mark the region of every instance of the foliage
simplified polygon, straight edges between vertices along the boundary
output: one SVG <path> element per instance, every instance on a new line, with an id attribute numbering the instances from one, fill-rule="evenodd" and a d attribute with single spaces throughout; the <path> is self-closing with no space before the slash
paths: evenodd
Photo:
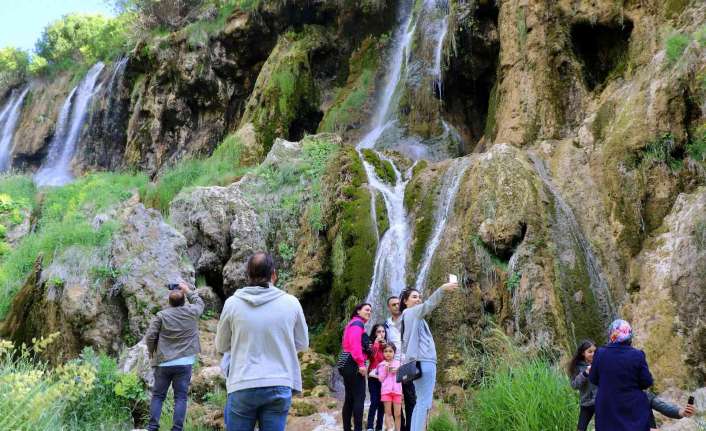
<path id="1" fill-rule="evenodd" d="M 28 53 L 22 49 L 11 47 L 6 47 L 4 48 L 0 48 L 0 95 L 3 90 L 24 80 L 27 74 L 30 62 L 30 58 Z"/>
<path id="2" fill-rule="evenodd" d="M 113 19 L 97 14 L 69 14 L 49 24 L 45 29 L 36 44 L 37 62 L 31 67 L 35 73 L 42 71 L 41 63 L 45 62 L 51 70 L 68 70 L 93 64 L 99 61 L 107 61 L 115 58 L 127 49 L 129 41 L 129 26 L 133 18 L 132 14 L 123 14 Z"/>
<path id="3" fill-rule="evenodd" d="M 113 4 L 116 10 L 121 13 L 130 12 L 135 14 L 139 27 L 146 29 L 163 29 L 174 30 L 179 28 L 186 24 L 190 15 L 203 5 L 204 0 L 171 0 L 167 1 L 159 0 L 113 0 Z"/>
<path id="4" fill-rule="evenodd" d="M 146 184 L 146 176 L 114 173 L 95 173 L 82 178 L 66 186 L 44 190 L 40 204 L 41 212 L 36 224 L 36 229 L 25 237 L 0 263 L 0 319 L 5 316 L 15 294 L 30 272 L 37 257 L 42 253 L 45 265 L 51 261 L 55 254 L 72 245 L 81 245 L 87 247 L 97 247 L 109 241 L 115 228 L 114 223 L 105 223 L 96 229 L 91 226 L 91 219 L 95 214 L 129 198 L 134 190 Z M 18 192 L 4 189 L 10 181 L 6 182 L 0 181 L 0 194 L 6 193 L 27 194 L 28 190 Z"/>
<path id="5" fill-rule="evenodd" d="M 129 430 L 137 402 L 146 402 L 146 396 L 142 382 L 137 379 L 134 373 L 124 374 L 118 371 L 116 361 L 105 354 L 97 354 L 90 348 L 85 348 L 80 357 L 79 362 L 91 366 L 95 371 L 95 380 L 92 389 L 83 396 L 69 403 L 64 413 L 64 421 L 68 429 L 86 431 L 100 429 L 118 430 L 123 429 Z M 127 397 L 119 395 L 122 390 L 131 396 Z"/>
<path id="6" fill-rule="evenodd" d="M 512 293 L 519 287 L 521 278 L 521 274 L 518 272 L 513 272 L 508 278 L 505 283 L 508 290 L 508 291 Z"/>
<path id="7" fill-rule="evenodd" d="M 169 205 L 176 195 L 183 189 L 196 186 L 225 185 L 232 183 L 249 170 L 240 166 L 241 144 L 234 135 L 229 135 L 216 149 L 209 158 L 201 159 L 184 159 L 178 162 L 173 168 L 169 170 L 154 183 L 144 187 L 140 192 L 143 201 L 146 205 L 157 209 L 166 215 L 169 210 Z"/>
<path id="8" fill-rule="evenodd" d="M 688 36 L 677 32 L 672 32 L 667 38 L 665 43 L 666 45 L 666 56 L 669 64 L 675 64 L 681 57 L 688 45 L 690 41 Z"/>
<path id="9" fill-rule="evenodd" d="M 706 162 L 706 123 L 696 129 L 696 131 L 694 135 L 686 145 L 686 151 L 688 155 L 692 160 L 700 162 Z"/>
<path id="10" fill-rule="evenodd" d="M 517 366 L 501 367 L 492 375 L 486 378 L 474 395 L 462 416 L 470 429 L 481 429 L 485 431 L 525 431 L 568 430 L 575 426 L 576 420 L 575 414 L 579 411 L 578 397 L 564 374 L 545 361 L 534 359 Z"/>
<path id="11" fill-rule="evenodd" d="M 700 47 L 706 47 L 706 24 L 704 24 L 695 32 L 694 36 Z"/>
<path id="12" fill-rule="evenodd" d="M 647 144 L 638 156 L 640 167 L 647 168 L 656 163 L 660 163 L 665 164 L 675 171 L 679 170 L 682 166 L 682 160 L 676 157 L 675 156 L 675 139 L 671 133 L 665 133 L 660 136 L 647 143 Z"/>
<path id="13" fill-rule="evenodd" d="M 430 419 L 428 427 L 428 431 L 460 431 L 460 427 L 457 421 L 450 412 L 446 410 L 442 410 L 438 415 L 434 416 Z"/>
<path id="14" fill-rule="evenodd" d="M 51 343 L 55 341 L 59 334 L 55 333 L 48 337 L 35 340 L 31 346 L 15 346 L 10 342 L 0 339 L 0 429 L 23 431 L 45 431 L 63 429 L 63 415 L 68 405 L 81 399 L 92 390 L 96 377 L 96 370 L 89 364 L 78 361 L 70 362 L 51 370 L 47 364 L 36 359 L 39 354 L 47 349 Z"/>

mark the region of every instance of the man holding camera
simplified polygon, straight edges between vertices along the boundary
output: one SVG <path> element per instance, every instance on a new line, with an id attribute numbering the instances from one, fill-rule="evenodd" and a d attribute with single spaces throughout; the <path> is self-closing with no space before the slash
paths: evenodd
<path id="1" fill-rule="evenodd" d="M 155 379 L 150 407 L 149 431 L 158 431 L 162 407 L 169 387 L 173 386 L 174 398 L 173 431 L 182 431 L 187 407 L 187 394 L 192 372 L 192 367 L 200 350 L 198 323 L 204 308 L 204 301 L 184 283 L 166 285 L 169 291 L 168 301 L 170 306 L 156 314 L 149 325 L 145 338 L 152 365 L 155 369 Z"/>

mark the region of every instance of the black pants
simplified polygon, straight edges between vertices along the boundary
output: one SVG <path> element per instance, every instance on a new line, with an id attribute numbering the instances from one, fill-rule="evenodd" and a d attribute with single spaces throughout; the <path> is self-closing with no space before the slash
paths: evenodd
<path id="1" fill-rule="evenodd" d="M 586 431 L 590 422 L 594 415 L 595 411 L 595 406 L 580 406 L 580 413 L 577 428 L 578 431 Z"/>
<path id="2" fill-rule="evenodd" d="M 401 431 L 410 431 L 410 427 L 411 419 L 416 402 L 416 394 L 414 384 L 413 382 L 403 383 L 402 386 L 404 401 L 404 413 L 402 416 L 402 424 Z"/>
<path id="3" fill-rule="evenodd" d="M 353 431 L 362 431 L 365 395 L 366 378 L 357 373 L 351 375 L 343 376 L 345 391 L 345 399 L 342 411 L 343 425 L 344 431 L 351 431 L 351 419 L 353 419 Z"/>
<path id="4" fill-rule="evenodd" d="M 367 426 L 368 429 L 372 429 L 379 431 L 383 429 L 384 413 L 384 407 L 381 401 L 381 383 L 378 378 L 368 377 L 368 386 L 370 397 L 370 405 L 368 413 Z M 375 423 L 375 418 L 377 415 L 377 423 Z"/>
<path id="5" fill-rule="evenodd" d="M 155 379 L 150 407 L 150 417 L 149 424 L 147 429 L 151 431 L 158 430 L 163 403 L 166 397 L 168 388 L 171 385 L 174 391 L 174 401 L 173 426 L 172 430 L 178 431 L 182 430 L 187 408 L 187 395 L 192 373 L 192 365 L 185 365 L 183 366 L 175 366 L 157 367 L 155 370 Z"/>

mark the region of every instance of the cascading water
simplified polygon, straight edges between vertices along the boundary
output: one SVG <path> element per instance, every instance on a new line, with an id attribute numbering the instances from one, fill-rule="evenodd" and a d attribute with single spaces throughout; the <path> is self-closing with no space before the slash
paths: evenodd
<path id="1" fill-rule="evenodd" d="M 590 283 L 590 289 L 603 322 L 604 327 L 617 317 L 610 290 L 606 281 L 603 276 L 599 262 L 593 251 L 591 246 L 581 230 L 570 206 L 564 201 L 555 185 L 553 184 L 542 159 L 535 154 L 529 152 L 529 156 L 532 161 L 538 174 L 542 180 L 546 188 L 551 194 L 554 199 L 557 221 L 562 229 L 579 248 L 583 255 Z"/>
<path id="2" fill-rule="evenodd" d="M 10 154 L 12 147 L 12 143 L 17 122 L 19 118 L 23 101 L 29 90 L 29 86 L 27 86 L 17 95 L 13 94 L 0 114 L 0 172 L 6 172 L 11 166 L 11 161 Z"/>
<path id="3" fill-rule="evenodd" d="M 400 4 L 400 25 L 394 35 L 390 60 L 386 73 L 385 83 L 372 118 L 370 130 L 356 146 L 365 169 L 371 189 L 373 208 L 375 194 L 379 193 L 384 200 L 390 227 L 379 240 L 374 263 L 374 270 L 367 301 L 373 305 L 373 322 L 382 319 L 384 312 L 384 299 L 391 294 L 399 294 L 405 286 L 407 258 L 411 237 L 408 219 L 404 204 L 404 191 L 411 175 L 411 170 L 403 174 L 392 160 L 376 150 L 396 150 L 412 159 L 427 158 L 440 158 L 448 156 L 445 151 L 429 151 L 440 138 L 425 140 L 409 130 L 399 112 L 403 93 L 413 87 L 417 95 L 423 90 L 428 97 L 434 97 L 434 86 L 441 86 L 441 66 L 442 44 L 448 28 L 448 8 L 445 2 L 436 0 L 417 0 Z M 365 160 L 362 153 L 364 149 L 372 149 L 381 160 L 392 164 L 395 175 L 394 184 L 387 183 L 377 175 L 373 166 Z M 439 230 L 443 229 L 455 191 L 448 191 L 448 201 L 440 210 Z M 447 139 L 452 136 L 452 132 L 438 115 L 438 125 L 442 133 L 441 139 Z M 431 52 L 419 53 L 412 50 L 415 39 L 421 39 L 420 49 Z M 430 244 L 432 251 L 427 250 L 431 260 L 441 235 L 439 232 L 436 244 Z M 428 87 L 420 90 L 421 83 L 429 83 Z M 440 102 L 435 108 L 439 110 Z"/>
<path id="4" fill-rule="evenodd" d="M 104 117 L 102 127 L 104 136 L 110 136 L 114 125 L 113 119 L 116 113 L 115 105 L 116 99 L 115 92 L 117 87 L 121 84 L 128 59 L 128 57 L 122 57 L 116 62 L 112 73 L 108 81 L 106 89 L 106 97 L 108 102 L 108 106 Z"/>
<path id="5" fill-rule="evenodd" d="M 93 94 L 97 78 L 104 67 L 103 63 L 99 62 L 92 67 L 79 85 L 72 90 L 61 109 L 54 136 L 50 144 L 47 157 L 35 176 L 35 182 L 41 186 L 58 186 L 63 185 L 71 181 L 73 177 L 70 171 L 70 165 L 86 116 L 87 110 Z"/>
<path id="6" fill-rule="evenodd" d="M 471 162 L 470 158 L 460 158 L 452 161 L 444 174 L 441 184 L 442 193 L 441 198 L 437 203 L 438 204 L 435 215 L 435 224 L 428 244 L 424 253 L 416 280 L 415 287 L 418 291 L 422 292 L 426 286 L 428 275 L 434 255 L 439 244 L 443 233 L 462 179 Z"/>

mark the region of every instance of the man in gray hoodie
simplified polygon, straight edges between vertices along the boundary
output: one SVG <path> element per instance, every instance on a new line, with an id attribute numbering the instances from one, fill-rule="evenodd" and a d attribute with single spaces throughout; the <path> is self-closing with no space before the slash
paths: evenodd
<path id="1" fill-rule="evenodd" d="M 274 262 L 270 255 L 259 252 L 250 258 L 247 265 L 247 272 L 250 286 L 239 289 L 225 303 L 216 333 L 216 347 L 219 352 L 231 354 L 226 384 L 228 394 L 226 407 L 228 431 L 254 430 L 257 422 L 261 431 L 281 431 L 285 429 L 287 416 L 291 403 L 292 392 L 302 392 L 301 372 L 297 353 L 308 349 L 308 331 L 302 307 L 297 299 L 274 286 L 277 279 Z"/>

